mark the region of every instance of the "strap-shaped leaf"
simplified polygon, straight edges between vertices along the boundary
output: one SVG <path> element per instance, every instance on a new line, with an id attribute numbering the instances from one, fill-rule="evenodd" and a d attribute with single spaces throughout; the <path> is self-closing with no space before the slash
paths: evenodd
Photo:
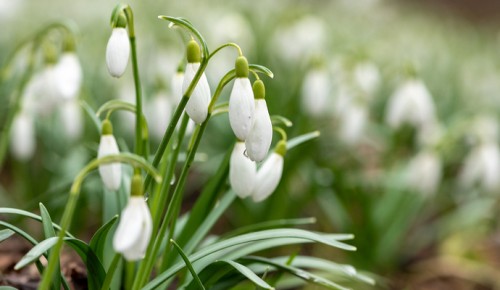
<path id="1" fill-rule="evenodd" d="M 244 265 L 231 260 L 221 260 L 218 262 L 221 262 L 226 263 L 232 267 L 255 284 L 257 286 L 261 288 L 268 289 L 275 289 L 263 280 L 258 276 L 250 269 Z"/>
<path id="2" fill-rule="evenodd" d="M 104 253 L 105 246 L 107 237 L 114 224 L 115 224 L 118 218 L 117 214 L 110 220 L 100 228 L 97 231 L 93 236 L 90 241 L 90 247 L 101 261 L 103 261 Z"/>
<path id="3" fill-rule="evenodd" d="M 55 231 L 52 225 L 52 220 L 50 216 L 50 215 L 45 207 L 42 203 L 39 203 L 40 213 L 41 219 L 42 217 L 42 222 L 44 234 L 46 239 L 53 237 L 57 236 L 56 235 Z M 61 277 L 59 274 L 60 272 L 60 264 L 58 263 L 56 267 L 56 274 L 54 275 L 54 279 L 51 288 L 55 290 L 56 290 L 60 289 Z M 48 253 L 50 256 L 50 251 Z"/>
<path id="4" fill-rule="evenodd" d="M 88 275 L 88 285 L 89 289 L 99 289 L 105 278 L 105 272 L 101 263 L 91 248 L 84 242 L 80 240 L 71 238 L 64 238 L 65 242 L 75 250 L 86 264 Z M 15 265 L 15 269 L 17 270 L 31 263 L 36 261 L 57 243 L 58 237 L 51 237 L 37 244 Z"/>
<path id="5" fill-rule="evenodd" d="M 18 270 L 31 263 L 36 261 L 43 255 L 52 247 L 57 243 L 58 238 L 56 237 L 52 237 L 47 239 L 46 239 L 36 245 L 15 265 L 14 270 Z"/>
<path id="6" fill-rule="evenodd" d="M 178 244 L 173 240 L 170 240 L 170 241 L 174 246 L 184 261 L 186 265 L 194 279 L 194 280 L 197 284 L 199 290 L 200 289 L 204 290 L 205 288 L 203 284 L 198 276 L 191 263 L 186 255 L 182 250 Z"/>
<path id="7" fill-rule="evenodd" d="M 343 234 L 338 235 L 340 239 L 336 239 L 336 235 L 326 235 L 298 229 L 274 229 L 251 233 L 235 237 L 212 244 L 191 255 L 189 259 L 194 265 L 196 261 L 206 258 L 204 262 L 210 264 L 211 259 L 216 260 L 218 256 L 212 254 L 223 252 L 227 249 L 231 250 L 232 247 L 237 247 L 242 246 L 246 247 L 258 242 L 262 242 L 266 243 L 260 249 L 264 249 L 276 246 L 272 241 L 281 240 L 303 242 L 316 242 L 346 250 L 356 250 L 356 248 L 339 241 L 341 239 L 345 239 L 347 235 Z M 143 288 L 143 290 L 156 288 L 184 267 L 183 263 L 177 263 L 166 271 L 160 274 Z"/>
<path id="8" fill-rule="evenodd" d="M 13 208 L 0 208 L 0 214 L 11 214 L 18 215 L 30 218 L 37 221 L 41 222 L 42 220 L 41 216 L 34 214 L 30 212 Z M 54 223 L 52 223 L 52 227 L 53 226 L 55 230 L 60 230 L 60 226 Z M 66 236 L 73 238 L 75 237 L 70 234 L 71 233 L 66 233 Z"/>
<path id="9" fill-rule="evenodd" d="M 240 261 L 245 262 L 252 262 L 264 264 L 274 267 L 282 271 L 286 272 L 306 281 L 316 284 L 324 286 L 330 289 L 349 290 L 349 288 L 346 288 L 338 284 L 304 270 L 295 267 L 277 263 L 269 259 L 261 257 L 250 256 L 240 259 Z"/>
<path id="10" fill-rule="evenodd" d="M 15 232 L 9 229 L 5 229 L 0 231 L 0 242 L 2 242 L 10 237 L 15 234 Z"/>

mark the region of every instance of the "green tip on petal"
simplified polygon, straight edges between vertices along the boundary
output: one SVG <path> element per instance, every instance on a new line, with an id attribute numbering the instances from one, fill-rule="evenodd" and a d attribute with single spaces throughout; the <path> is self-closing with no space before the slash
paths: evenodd
<path id="1" fill-rule="evenodd" d="M 200 47 L 196 41 L 195 40 L 191 40 L 188 42 L 187 49 L 187 59 L 188 63 L 200 63 L 201 61 L 201 52 Z"/>
<path id="2" fill-rule="evenodd" d="M 280 155 L 284 157 L 286 153 L 287 149 L 287 145 L 285 140 L 280 140 L 277 144 L 275 148 L 275 152 Z"/>
<path id="3" fill-rule="evenodd" d="M 114 28 L 125 28 L 127 24 L 127 20 L 125 15 L 123 12 L 118 15 Z"/>
<path id="4" fill-rule="evenodd" d="M 265 87 L 263 82 L 259 79 L 254 82 L 253 87 L 254 98 L 257 99 L 265 99 Z"/>
<path id="5" fill-rule="evenodd" d="M 249 73 L 249 68 L 247 59 L 243 56 L 239 56 L 236 60 L 235 65 L 235 69 L 236 77 L 241 78 L 247 78 Z"/>
<path id="6" fill-rule="evenodd" d="M 111 122 L 107 119 L 103 121 L 102 126 L 102 135 L 112 135 L 113 133 L 113 127 Z"/>
<path id="7" fill-rule="evenodd" d="M 131 184 L 131 195 L 134 196 L 142 196 L 143 194 L 143 184 L 142 177 L 140 173 L 135 173 L 132 179 Z"/>

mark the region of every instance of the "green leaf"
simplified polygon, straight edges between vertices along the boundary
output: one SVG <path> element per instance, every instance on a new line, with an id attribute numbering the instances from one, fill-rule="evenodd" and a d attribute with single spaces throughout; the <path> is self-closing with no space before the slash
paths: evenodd
<path id="1" fill-rule="evenodd" d="M 239 228 L 227 234 L 219 239 L 224 239 L 230 237 L 240 235 L 246 233 L 262 230 L 283 227 L 295 227 L 293 226 L 312 224 L 316 223 L 316 219 L 313 217 L 308 218 L 288 219 L 283 219 L 268 221 Z"/>
<path id="2" fill-rule="evenodd" d="M 212 244 L 191 255 L 189 258 L 195 268 L 202 268 L 216 260 L 221 258 L 230 259 L 235 259 L 227 256 L 236 249 L 240 250 L 236 258 L 242 257 L 239 255 L 246 255 L 246 253 L 241 251 L 241 248 L 250 249 L 252 245 L 259 244 L 259 250 L 261 250 L 276 246 L 289 244 L 294 242 L 299 243 L 316 242 L 346 250 L 354 251 L 356 248 L 339 241 L 348 238 L 352 238 L 352 235 L 339 234 L 341 235 L 321 234 L 299 229 L 275 229 L 251 233 L 235 237 Z M 143 288 L 143 290 L 156 288 L 184 267 L 183 263 L 177 263 L 166 271 L 160 274 Z"/>
<path id="3" fill-rule="evenodd" d="M 96 255 L 86 243 L 80 240 L 72 238 L 64 238 L 65 242 L 75 250 L 86 264 L 88 275 L 87 274 L 88 284 L 88 288 L 92 290 L 100 288 L 105 278 L 105 272 L 103 267 Z M 36 261 L 57 243 L 58 237 L 51 237 L 37 244 L 16 264 L 14 269 L 17 270 L 31 263 Z"/>
<path id="4" fill-rule="evenodd" d="M 117 220 L 119 215 L 115 215 L 114 217 L 105 224 L 94 234 L 89 243 L 90 247 L 96 255 L 100 260 L 101 261 L 105 261 L 103 260 L 104 254 L 104 252 L 107 236 L 109 232 L 110 231 Z"/>
<path id="5" fill-rule="evenodd" d="M 0 290 L 16 290 L 18 289 L 10 286 L 0 286 Z"/>
<path id="6" fill-rule="evenodd" d="M 14 270 L 18 270 L 31 263 L 38 260 L 40 256 L 44 255 L 47 251 L 57 243 L 58 238 L 56 237 L 53 237 L 46 239 L 36 245 L 15 265 Z"/>
<path id="7" fill-rule="evenodd" d="M 316 138 L 320 136 L 320 132 L 318 131 L 314 131 L 312 132 L 295 137 L 291 139 L 287 142 L 287 149 L 289 150 L 303 143 L 311 140 Z"/>
<path id="8" fill-rule="evenodd" d="M 22 216 L 30 218 L 34 220 L 39 221 L 41 222 L 42 220 L 41 216 L 34 214 L 30 212 L 13 208 L 0 208 L 0 214 L 13 214 Z M 57 230 L 60 230 L 60 226 L 54 223 L 52 223 L 53 228 Z M 66 232 L 66 236 L 73 238 L 75 237 L 70 234 L 71 233 Z"/>
<path id="9" fill-rule="evenodd" d="M 231 266 L 240 273 L 246 277 L 251 281 L 257 286 L 261 288 L 268 289 L 275 289 L 267 283 L 254 273 L 252 270 L 245 266 L 241 264 L 231 260 L 220 260 L 219 262 L 227 263 L 227 264 Z"/>
<path id="10" fill-rule="evenodd" d="M 348 290 L 350 288 L 346 288 L 333 282 L 321 277 L 304 270 L 291 266 L 284 265 L 273 261 L 269 259 L 260 257 L 247 257 L 240 259 L 241 261 L 259 263 L 269 265 L 278 269 L 282 271 L 286 272 L 306 281 L 312 283 L 327 287 L 327 288 L 332 289 Z"/>
<path id="11" fill-rule="evenodd" d="M 185 253 L 184 253 L 180 247 L 174 240 L 170 240 L 170 241 L 174 246 L 184 261 L 188 269 L 196 282 L 198 286 L 198 289 L 205 289 L 202 282 L 201 281 L 188 258 Z"/>
<path id="12" fill-rule="evenodd" d="M 9 229 L 5 229 L 0 231 L 0 243 L 7 239 L 13 235 L 15 234 L 15 232 Z"/>
<path id="13" fill-rule="evenodd" d="M 40 213 L 42 219 L 42 223 L 45 237 L 47 239 L 56 236 L 55 231 L 52 225 L 52 221 L 50 215 L 45 207 L 42 203 L 39 203 Z M 54 290 L 60 289 L 61 277 L 59 274 L 60 272 L 60 265 L 61 264 L 57 263 L 56 268 L 56 273 L 54 276 L 54 280 L 53 280 L 51 288 L 56 289 Z"/>
<path id="14" fill-rule="evenodd" d="M 349 265 L 344 265 L 335 263 L 331 261 L 315 257 L 303 256 L 296 256 L 290 265 L 295 267 L 304 268 L 309 268 L 326 271 L 328 273 L 350 278 L 354 279 L 373 285 L 375 284 L 375 280 L 365 275 L 359 273 L 353 266 Z M 276 263 L 282 264 L 286 264 L 289 257 L 278 257 L 270 259 L 270 260 Z"/>

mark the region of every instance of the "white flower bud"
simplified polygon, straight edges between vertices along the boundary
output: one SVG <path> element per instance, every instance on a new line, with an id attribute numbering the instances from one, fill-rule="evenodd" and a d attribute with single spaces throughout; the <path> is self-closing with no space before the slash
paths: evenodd
<path id="1" fill-rule="evenodd" d="M 310 115 L 317 117 L 325 115 L 329 110 L 329 106 L 330 102 L 329 100 L 331 93 L 330 84 L 332 81 L 329 76 L 327 70 L 322 68 L 318 68 L 309 71 L 306 75 L 303 82 L 302 87 L 301 93 L 302 105 L 305 112 Z"/>
<path id="2" fill-rule="evenodd" d="M 380 83 L 380 73 L 376 65 L 372 63 L 366 62 L 364 63 L 357 64 L 354 70 L 354 77 L 358 85 L 363 92 L 369 95 L 373 95 L 378 88 Z"/>
<path id="3" fill-rule="evenodd" d="M 14 118 L 11 130 L 10 135 L 10 149 L 12 154 L 15 158 L 19 160 L 24 161 L 28 160 L 32 158 L 36 148 L 36 140 L 34 124 L 33 119 L 27 112 L 21 112 Z"/>
<path id="4" fill-rule="evenodd" d="M 265 99 L 256 99 L 255 102 L 254 121 L 252 127 L 248 136 L 245 141 L 245 143 L 247 150 L 247 154 L 251 160 L 258 162 L 262 161 L 266 156 L 269 150 L 272 140 L 272 124 Z"/>
<path id="5" fill-rule="evenodd" d="M 251 196 L 256 203 L 262 201 L 272 194 L 277 187 L 281 179 L 283 169 L 283 165 L 284 161 L 283 156 L 275 152 L 273 152 L 266 160 L 258 170 L 254 190 Z"/>
<path id="6" fill-rule="evenodd" d="M 107 189 L 111 191 L 115 191 L 119 189 L 121 182 L 122 172 L 121 168 L 121 164 L 117 162 L 118 163 L 112 163 L 101 165 L 99 167 L 99 172 L 104 184 Z M 110 155 L 119 154 L 119 149 L 115 137 L 111 134 L 102 134 L 98 150 L 98 158 L 104 157 Z"/>
<path id="7" fill-rule="evenodd" d="M 386 110 L 386 122 L 395 129 L 399 129 L 405 122 L 418 128 L 419 128 L 427 123 L 435 122 L 435 110 L 432 98 L 424 83 L 418 80 L 409 80 L 398 88 L 389 100 L 387 109 Z"/>
<path id="8" fill-rule="evenodd" d="M 407 173 L 406 182 L 408 187 L 426 196 L 434 194 L 438 188 L 442 175 L 442 166 L 441 159 L 434 152 L 428 151 L 422 151 L 415 156 L 410 162 L 407 169 Z"/>
<path id="9" fill-rule="evenodd" d="M 131 196 L 125 209 L 122 211 L 120 221 L 113 238 L 113 247 L 116 252 L 123 254 L 124 258 L 129 261 L 134 261 L 142 259 L 144 256 L 152 234 L 152 219 L 151 214 L 143 196 Z"/>
<path id="10" fill-rule="evenodd" d="M 130 54 L 130 44 L 127 31 L 125 28 L 115 27 L 112 32 L 107 44 L 106 55 L 106 61 L 109 73 L 114 77 L 121 77 L 124 73 L 128 63 Z"/>
<path id="11" fill-rule="evenodd" d="M 234 147 L 231 155 L 230 162 L 229 180 L 232 188 L 239 197 L 244 198 L 251 195 L 255 185 L 256 181 L 256 166 L 255 162 L 251 161 L 245 154 L 245 144 L 242 142 L 237 142 Z"/>
<path id="12" fill-rule="evenodd" d="M 207 117 L 208 113 L 208 107 L 210 103 L 211 97 L 211 93 L 210 88 L 204 72 L 200 78 L 193 91 L 186 106 L 186 111 L 190 118 L 198 124 L 204 122 Z M 201 63 L 187 63 L 185 73 L 182 89 L 183 94 L 185 94 L 195 75 Z"/>
<path id="13" fill-rule="evenodd" d="M 61 97 L 65 99 L 71 99 L 77 97 L 81 87 L 82 81 L 82 69 L 79 61 L 77 55 L 73 52 L 67 52 L 63 53 L 56 65 L 58 81 L 58 85 Z"/>
<path id="14" fill-rule="evenodd" d="M 352 145 L 359 142 L 363 136 L 364 131 L 368 118 L 367 109 L 360 105 L 354 103 L 347 106 L 347 110 L 343 112 L 340 116 L 340 120 L 339 137 L 344 143 Z"/>
<path id="15" fill-rule="evenodd" d="M 477 184 L 478 185 L 487 191 L 494 191 L 500 189 L 500 175 L 498 174 L 500 171 L 500 149 L 496 143 L 488 142 L 479 145 L 471 151 L 464 161 L 464 165 L 459 178 L 461 185 L 467 188 L 472 187 Z"/>
<path id="16" fill-rule="evenodd" d="M 82 134 L 84 127 L 84 123 L 82 111 L 76 99 L 72 99 L 64 102 L 60 110 L 60 118 L 65 134 L 70 140 L 74 140 L 79 138 Z"/>
<path id="17" fill-rule="evenodd" d="M 146 115 L 149 127 L 149 131 L 152 136 L 157 139 L 161 139 L 165 132 L 171 118 L 172 106 L 171 102 L 168 96 L 164 93 L 160 92 L 149 101 L 146 106 Z"/>
<path id="18" fill-rule="evenodd" d="M 231 93 L 229 101 L 229 119 L 231 127 L 234 133 L 239 140 L 245 140 L 247 137 L 252 127 L 255 107 L 254 94 L 253 96 L 252 86 L 248 78 L 236 78 Z"/>

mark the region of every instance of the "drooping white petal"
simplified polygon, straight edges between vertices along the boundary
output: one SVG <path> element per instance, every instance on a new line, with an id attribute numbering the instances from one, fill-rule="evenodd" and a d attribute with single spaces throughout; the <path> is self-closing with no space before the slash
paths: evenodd
<path id="1" fill-rule="evenodd" d="M 172 109 L 172 105 L 170 100 L 168 96 L 164 93 L 160 92 L 149 101 L 146 106 L 146 115 L 148 122 L 149 129 L 151 136 L 157 139 L 161 139 L 164 134 L 170 120 L 171 116 Z"/>
<path id="2" fill-rule="evenodd" d="M 281 179 L 283 168 L 283 162 L 284 164 L 283 156 L 274 152 L 273 152 L 258 170 L 254 190 L 252 194 L 252 197 L 255 202 L 259 202 L 265 199 L 272 194 L 277 187 Z"/>
<path id="3" fill-rule="evenodd" d="M 409 163 L 407 171 L 407 178 L 406 182 L 410 189 L 414 190 L 426 196 L 428 196 L 435 193 L 441 180 L 442 174 L 442 166 L 441 159 L 434 152 L 428 151 L 422 151 L 415 156 Z"/>
<path id="4" fill-rule="evenodd" d="M 301 96 L 302 100 L 302 105 L 306 113 L 312 116 L 321 116 L 328 113 L 329 107 L 329 100 L 331 93 L 330 85 L 332 81 L 328 74 L 327 69 L 314 69 L 308 72 L 305 77 L 302 86 Z"/>
<path id="5" fill-rule="evenodd" d="M 184 73 L 182 72 L 177 72 L 172 78 L 171 84 L 172 92 L 175 101 L 175 105 L 178 105 L 183 96 L 183 91 Z"/>
<path id="6" fill-rule="evenodd" d="M 405 123 L 407 123 L 418 128 L 428 123 L 435 122 L 435 109 L 432 97 L 424 84 L 418 80 L 410 80 L 405 83 L 396 90 L 394 94 L 390 97 L 386 111 L 386 121 L 392 128 L 396 129 Z"/>
<path id="7" fill-rule="evenodd" d="M 198 124 L 200 124 L 206 119 L 208 112 L 208 108 L 211 98 L 211 94 L 209 85 L 206 77 L 203 72 L 186 106 L 186 111 L 190 118 Z M 183 83 L 183 88 L 182 92 L 185 94 L 198 69 L 200 65 L 199 63 L 188 63 L 186 66 L 185 75 Z"/>
<path id="8" fill-rule="evenodd" d="M 26 112 L 21 112 L 14 118 L 10 134 L 10 149 L 14 157 L 19 160 L 24 161 L 31 159 L 35 151 L 36 145 L 36 140 L 34 124 L 33 118 Z"/>
<path id="9" fill-rule="evenodd" d="M 142 217 L 142 210 L 140 206 L 139 200 L 137 197 L 131 196 L 127 205 L 122 212 L 119 224 L 115 233 L 113 240 L 113 246 L 116 252 L 122 252 L 132 247 L 137 244 L 141 237 L 143 222 L 141 219 Z M 142 197 L 139 198 L 143 199 Z"/>
<path id="10" fill-rule="evenodd" d="M 81 86 L 82 80 L 82 69 L 80 63 L 76 54 L 72 52 L 66 52 L 65 54 L 64 52 L 56 66 L 57 71 L 58 83 L 59 90 L 62 98 L 67 99 L 71 99 L 77 97 L 79 91 Z"/>
<path id="11" fill-rule="evenodd" d="M 108 163 L 110 164 L 99 165 L 99 172 L 104 184 L 108 190 L 115 191 L 119 189 L 121 182 L 122 172 L 120 163 Z M 115 154 L 119 154 L 119 149 L 115 139 L 113 135 L 102 135 L 101 138 L 98 151 L 98 158 L 106 156 Z"/>
<path id="12" fill-rule="evenodd" d="M 150 240 L 152 231 L 152 217 L 143 196 L 131 196 L 126 207 L 122 212 L 120 222 L 113 238 L 113 246 L 116 252 L 122 253 L 125 258 L 129 261 L 135 261 L 143 258 Z"/>
<path id="13" fill-rule="evenodd" d="M 367 62 L 363 63 L 357 64 L 354 70 L 354 76 L 357 83 L 361 90 L 365 93 L 369 95 L 373 95 L 379 86 L 380 82 L 380 73 L 376 65 L 372 63 Z"/>
<path id="14" fill-rule="evenodd" d="M 114 28 L 110 37 L 107 44 L 106 55 L 106 61 L 109 73 L 114 77 L 121 77 L 124 73 L 127 66 L 130 54 L 130 43 L 128 38 L 128 34 L 125 28 Z"/>
<path id="15" fill-rule="evenodd" d="M 359 142 L 363 135 L 366 124 L 368 119 L 367 110 L 366 108 L 360 105 L 356 104 L 350 104 L 347 108 L 340 116 L 340 121 L 339 136 L 341 140 L 347 144 L 355 144 Z"/>
<path id="16" fill-rule="evenodd" d="M 471 187 L 477 184 L 484 189 L 489 192 L 500 189 L 500 175 L 497 173 L 500 172 L 500 149 L 497 143 L 489 142 L 479 145 L 470 152 L 464 163 L 463 169 L 460 175 L 460 181 L 462 186 Z"/>
<path id="17" fill-rule="evenodd" d="M 81 108 L 76 99 L 72 99 L 70 100 L 66 100 L 62 105 L 60 109 L 60 117 L 63 128 L 65 134 L 70 140 L 74 140 L 80 137 L 82 134 L 84 126 L 84 122 Z"/>
<path id="18" fill-rule="evenodd" d="M 251 160 L 258 162 L 262 161 L 266 156 L 269 150 L 272 140 L 272 124 L 265 99 L 255 99 L 255 104 L 254 121 L 252 127 L 248 136 L 245 142 L 247 154 Z"/>
<path id="19" fill-rule="evenodd" d="M 239 140 L 246 140 L 252 126 L 255 107 L 254 94 L 253 96 L 252 86 L 248 78 L 236 78 L 234 84 L 229 101 L 229 119 L 231 127 L 234 133 Z"/>
<path id="20" fill-rule="evenodd" d="M 48 64 L 41 73 L 40 78 L 41 76 L 39 87 L 40 90 L 35 93 L 40 97 L 36 97 L 41 104 L 39 104 L 40 112 L 43 114 L 48 114 L 52 113 L 54 109 L 61 100 L 62 98 L 60 91 L 59 84 L 57 69 L 53 64 Z"/>
<path id="21" fill-rule="evenodd" d="M 245 144 L 242 142 L 237 142 L 234 147 L 231 155 L 230 162 L 229 180 L 232 188 L 236 193 L 239 197 L 244 198 L 252 194 L 256 181 L 256 166 L 255 162 L 251 161 L 245 154 Z"/>

